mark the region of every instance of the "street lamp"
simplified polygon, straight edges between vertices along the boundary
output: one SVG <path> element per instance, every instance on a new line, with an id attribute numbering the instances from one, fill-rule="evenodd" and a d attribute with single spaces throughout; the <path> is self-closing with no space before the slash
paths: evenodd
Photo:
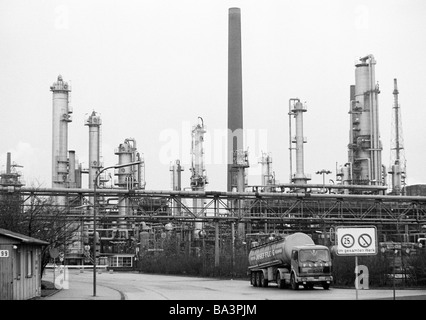
<path id="1" fill-rule="evenodd" d="M 325 194 L 325 175 L 328 174 L 332 173 L 332 172 L 328 170 L 322 169 L 321 171 L 317 171 L 316 174 L 322 174 L 323 176 L 323 188 Z"/>
<path id="2" fill-rule="evenodd" d="M 93 255 L 94 259 L 93 264 L 93 296 L 96 296 L 96 266 L 97 268 L 96 259 L 96 248 L 97 242 L 96 231 L 97 199 L 97 194 L 96 194 L 99 175 L 103 172 L 108 169 L 112 169 L 112 168 L 116 169 L 140 164 L 143 161 L 136 161 L 138 162 L 133 162 L 129 163 L 106 167 L 99 171 L 96 175 L 94 181 L 94 201 L 93 206 L 94 210 L 93 215 L 94 220 L 93 221 Z"/>

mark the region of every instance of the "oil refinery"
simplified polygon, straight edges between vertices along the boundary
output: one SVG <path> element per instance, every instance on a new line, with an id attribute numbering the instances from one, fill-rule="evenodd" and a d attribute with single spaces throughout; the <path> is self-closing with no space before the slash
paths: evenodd
<path id="1" fill-rule="evenodd" d="M 147 190 L 145 158 L 146 151 L 139 149 L 139 138 L 123 136 L 115 149 L 116 165 L 106 167 L 103 162 L 102 133 L 109 129 L 96 110 L 73 110 L 70 104 L 70 94 L 79 95 L 66 80 L 66 74 L 58 75 L 50 87 L 52 94 L 52 182 L 50 188 L 30 188 L 20 179 L 19 166 L 11 162 L 12 154 L 8 153 L 6 171 L 1 174 L 1 193 L 19 193 L 24 208 L 36 197 L 50 196 L 66 221 L 74 226 L 73 243 L 63 248 L 65 263 L 71 265 L 99 264 L 118 269 L 134 269 L 145 256 L 163 251 L 164 241 L 173 237 L 177 247 L 196 257 L 205 246 L 213 248 L 215 266 L 219 266 L 225 239 L 232 244 L 231 256 L 235 254 L 235 246 L 262 241 L 274 235 L 283 235 L 295 232 L 304 232 L 323 245 L 331 247 L 335 244 L 335 227 L 342 226 L 376 225 L 380 243 L 403 242 L 415 249 L 418 245 L 418 240 L 426 237 L 426 187 L 420 185 L 406 186 L 406 168 L 397 78 L 384 80 L 394 82 L 394 92 L 381 92 L 376 79 L 376 57 L 370 53 L 363 53 L 354 66 L 348 65 L 344 73 L 354 73 L 354 84 L 348 87 L 348 108 L 342 114 L 347 115 L 348 128 L 347 149 L 340 152 L 347 155 L 347 161 L 338 167 L 336 173 L 326 170 L 318 171 L 323 177 L 323 184 L 310 183 L 312 173 L 305 171 L 306 151 L 309 145 L 304 117 L 309 115 L 309 109 L 300 91 L 300 97 L 289 96 L 278 104 L 288 117 L 289 141 L 282 144 L 288 151 L 289 166 L 288 171 L 289 181 L 284 183 L 277 181 L 272 161 L 281 161 L 265 149 L 259 161 L 261 168 L 261 183 L 251 186 L 246 175 L 250 166 L 248 146 L 244 143 L 242 62 L 241 9 L 230 8 L 228 14 L 228 53 L 227 158 L 227 189 L 210 191 L 206 188 L 215 177 L 206 170 L 204 137 L 209 128 L 209 119 L 204 117 L 200 108 L 193 115 L 193 125 L 189 133 L 191 167 L 184 167 L 180 158 L 170 163 L 170 186 L 162 190 Z M 383 145 L 380 134 L 380 112 L 379 95 L 393 95 L 394 132 L 392 149 L 393 161 L 388 169 L 383 159 Z M 88 159 L 86 168 L 76 159 L 81 150 L 70 150 L 68 146 L 70 134 L 68 127 L 75 112 L 88 115 L 82 126 L 87 126 Z M 326 183 L 325 175 L 334 173 L 335 184 Z M 183 171 L 191 173 L 189 181 L 182 179 Z"/>

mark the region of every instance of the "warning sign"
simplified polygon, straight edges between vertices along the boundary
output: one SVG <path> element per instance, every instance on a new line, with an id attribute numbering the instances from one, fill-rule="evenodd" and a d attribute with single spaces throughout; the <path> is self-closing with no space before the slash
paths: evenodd
<path id="1" fill-rule="evenodd" d="M 337 251 L 337 255 L 350 255 L 354 256 L 367 255 L 377 255 L 377 231 L 375 226 L 362 226 L 360 227 L 336 227 L 336 235 Z"/>

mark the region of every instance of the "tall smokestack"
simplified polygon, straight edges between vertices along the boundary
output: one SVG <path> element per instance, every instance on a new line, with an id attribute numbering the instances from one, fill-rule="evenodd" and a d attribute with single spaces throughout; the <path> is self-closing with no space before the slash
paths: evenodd
<path id="1" fill-rule="evenodd" d="M 232 192 L 232 170 L 234 153 L 239 149 L 243 149 L 243 119 L 242 96 L 242 75 L 241 40 L 241 15 L 240 8 L 230 8 L 229 11 L 228 58 L 228 159 L 228 169 L 227 190 Z"/>
<path id="2" fill-rule="evenodd" d="M 7 154 L 7 158 L 6 173 L 9 174 L 11 173 L 11 154 L 9 151 Z"/>

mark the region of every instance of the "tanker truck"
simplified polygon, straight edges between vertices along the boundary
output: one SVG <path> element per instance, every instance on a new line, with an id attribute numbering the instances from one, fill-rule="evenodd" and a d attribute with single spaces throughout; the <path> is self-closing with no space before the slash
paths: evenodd
<path id="1" fill-rule="evenodd" d="M 281 237 L 260 245 L 254 246 L 249 253 L 249 272 L 251 285 L 258 287 L 267 287 L 269 282 L 276 282 L 280 289 L 284 288 L 290 285 L 293 290 L 297 290 L 301 284 L 307 289 L 311 289 L 316 285 L 321 286 L 327 291 L 333 279 L 331 273 L 331 260 L 329 248 L 322 245 L 316 245 L 310 236 L 304 233 L 299 232 Z"/>

